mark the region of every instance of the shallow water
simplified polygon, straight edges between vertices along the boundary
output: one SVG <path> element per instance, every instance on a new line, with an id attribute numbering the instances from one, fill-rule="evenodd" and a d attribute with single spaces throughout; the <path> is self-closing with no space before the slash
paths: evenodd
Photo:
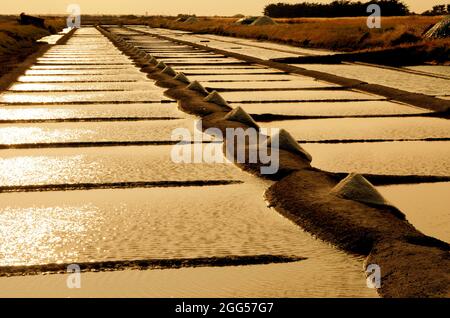
<path id="1" fill-rule="evenodd" d="M 42 143 L 89 142 L 114 141 L 171 141 L 172 132 L 176 129 L 184 127 L 193 135 L 194 127 L 192 120 L 178 119 L 176 120 L 158 120 L 134 121 L 112 122 L 81 122 L 53 123 L 9 124 L 0 124 L 0 144 Z"/>
<path id="2" fill-rule="evenodd" d="M 425 72 L 442 76 L 442 75 L 450 78 L 450 65 L 444 66 L 446 65 L 419 65 L 415 66 L 409 66 L 404 68 L 409 69 L 411 70 Z"/>
<path id="3" fill-rule="evenodd" d="M 196 50 L 188 46 L 180 46 L 167 44 L 161 45 L 156 45 L 153 43 L 148 43 L 146 46 L 146 42 L 139 42 L 134 44 L 134 45 L 148 53 L 154 54 L 163 53 L 184 53 L 205 52 L 203 51 Z"/>
<path id="4" fill-rule="evenodd" d="M 435 96 L 448 94 L 450 87 L 450 80 L 435 78 L 386 69 L 360 65 L 350 65 L 340 64 L 336 65 L 308 64 L 298 64 L 297 66 L 311 70 L 315 70 L 336 75 L 360 80 L 369 83 L 382 85 L 399 89 L 415 93 L 421 93 Z"/>
<path id="5" fill-rule="evenodd" d="M 304 80 L 308 82 L 313 82 L 313 80 L 302 76 L 298 76 L 286 74 L 260 74 L 262 75 L 254 74 L 233 75 L 221 74 L 219 73 L 215 75 L 191 75 L 188 77 L 192 80 L 196 80 L 200 82 L 213 82 L 234 81 L 238 82 L 242 81 L 246 81 L 250 82 L 255 81 L 277 81 L 300 80 Z"/>
<path id="6" fill-rule="evenodd" d="M 54 82 L 110 82 L 133 81 L 145 81 L 150 82 L 144 74 L 127 74 L 97 75 L 91 75 L 87 74 L 83 75 L 79 75 L 51 76 L 27 76 L 27 75 L 19 77 L 18 82 L 29 83 L 37 82 L 41 83 Z"/>
<path id="7" fill-rule="evenodd" d="M 163 90 L 154 88 L 156 89 L 152 89 L 129 91 L 110 91 L 88 92 L 49 92 L 27 93 L 23 92 L 11 93 L 6 93 L 0 94 L 0 103 L 10 104 L 17 103 L 23 104 L 32 103 L 40 104 L 51 103 L 78 103 L 87 102 L 91 103 L 102 102 L 116 103 L 121 102 L 151 102 L 172 101 L 163 95 Z"/>
<path id="8" fill-rule="evenodd" d="M 335 101 L 344 100 L 381 100 L 385 98 L 346 90 L 335 91 L 307 90 L 305 91 L 273 91 L 227 92 L 220 93 L 226 100 L 234 103 L 245 102 L 270 102 L 303 101 L 322 101 L 337 100 Z"/>
<path id="9" fill-rule="evenodd" d="M 412 114 L 427 113 L 431 111 L 415 107 L 400 104 L 388 101 L 355 101 L 351 102 L 313 102 L 283 103 L 240 104 L 236 103 L 231 104 L 232 107 L 240 107 L 252 114 L 271 114 L 293 116 L 351 116 L 374 115 L 391 115 Z"/>
<path id="10" fill-rule="evenodd" d="M 217 66 L 211 65 L 175 65 L 172 67 L 176 70 L 183 71 L 183 72 L 189 70 L 189 71 L 194 70 L 199 71 L 202 75 L 204 72 L 208 73 L 212 73 L 215 71 L 213 70 L 223 71 L 230 70 L 232 73 L 244 71 L 257 69 L 258 70 L 262 70 L 266 71 L 268 69 L 266 68 L 261 66 L 261 67 L 254 65 L 215 65 Z M 198 70 L 202 70 L 201 72 Z"/>
<path id="11" fill-rule="evenodd" d="M 108 91 L 115 90 L 120 91 L 151 90 L 155 90 L 155 86 L 151 83 L 142 81 L 140 82 L 122 82 L 104 83 L 100 82 L 86 83 L 81 82 L 75 83 L 18 83 L 11 86 L 9 90 L 12 91 L 20 91 L 24 92 L 29 91 L 52 91 L 56 92 L 61 91 Z"/>
<path id="12" fill-rule="evenodd" d="M 156 53 L 154 54 L 155 58 L 159 59 L 160 58 L 179 58 L 183 59 L 198 58 L 211 58 L 215 59 L 220 58 L 225 58 L 225 56 L 208 52 L 202 51 L 196 51 L 188 53 L 186 52 L 178 53 L 174 52 L 160 53 Z"/>
<path id="13" fill-rule="evenodd" d="M 124 55 L 117 54 L 113 55 L 103 55 L 99 58 L 100 57 L 90 56 L 87 57 L 83 56 L 69 56 L 72 54 L 66 54 L 65 56 L 61 55 L 56 57 L 54 56 L 48 56 L 44 55 L 43 57 L 37 59 L 38 64 L 47 64 L 45 63 L 51 64 L 59 62 L 66 64 L 76 64 L 80 62 L 98 62 L 98 64 L 102 64 L 105 62 L 111 63 L 109 62 L 127 63 L 131 64 L 133 63 L 131 59 Z"/>
<path id="14" fill-rule="evenodd" d="M 125 146 L 127 147 L 73 148 L 50 148 L 43 151 L 39 149 L 0 150 L 0 185 L 5 186 L 59 184 L 94 183 L 131 182 L 214 180 L 242 180 L 248 175 L 229 163 L 176 163 L 170 159 L 173 146 Z M 218 158 L 223 158 L 219 153 Z"/>
<path id="15" fill-rule="evenodd" d="M 246 65 L 246 63 L 239 60 L 235 60 L 230 58 L 218 59 L 187 59 L 167 58 L 159 58 L 158 60 L 162 61 L 168 65 L 173 65 L 171 64 L 178 65 L 215 65 L 219 63 L 223 64 L 236 65 L 242 65 L 240 64 Z"/>
<path id="16" fill-rule="evenodd" d="M 263 90 L 274 89 L 272 90 L 281 89 L 302 89 L 321 88 L 338 87 L 338 86 L 321 82 L 310 80 L 300 80 L 278 81 L 274 81 L 259 81 L 251 82 L 243 81 L 221 82 L 207 82 L 203 83 L 205 87 L 218 90 L 223 89 L 232 89 L 237 90 L 244 89 Z M 189 78 L 193 77 L 190 74 L 188 77 Z"/>
<path id="17" fill-rule="evenodd" d="M 444 119 L 421 117 L 409 117 L 407 118 L 353 118 L 325 119 L 295 120 L 275 121 L 267 123 L 261 123 L 261 127 L 266 127 L 283 128 L 290 132 L 294 138 L 298 140 L 307 141 L 334 140 L 376 140 L 383 139 L 394 140 L 436 138 L 450 138 L 450 122 Z"/>
<path id="18" fill-rule="evenodd" d="M 0 220 L 4 218 L 9 222 L 0 222 L 4 242 L 0 248 L 3 255 L 1 265 L 45 264 L 56 262 L 83 262 L 109 260 L 122 260 L 272 254 L 296 255 L 309 258 L 308 260 L 290 264 L 267 265 L 136 272 L 156 275 L 155 280 L 167 274 L 180 275 L 166 290 L 167 281 L 155 289 L 164 288 L 166 292 L 200 295 L 209 291 L 209 296 L 224 294 L 261 295 L 304 295 L 374 296 L 374 291 L 365 288 L 360 259 L 347 255 L 320 241 L 313 238 L 286 219 L 267 207 L 262 200 L 263 184 L 228 185 L 230 186 L 157 189 L 103 190 L 48 193 L 0 194 Z M 231 284 L 206 284 L 204 273 L 212 279 L 237 283 L 250 280 L 250 288 L 237 288 Z M 203 287 L 196 288 L 185 283 L 195 278 Z M 133 284 L 134 290 L 140 290 L 140 284 Z M 96 280 L 102 279 L 103 273 L 97 273 Z M 259 276 L 264 272 L 273 274 Z M 6 280 L 0 278 L 0 285 Z"/>
<path id="19" fill-rule="evenodd" d="M 163 117 L 182 118 L 189 116 L 178 110 L 174 104 L 164 104 L 152 103 L 150 104 L 100 104 L 78 105 L 69 105 L 57 104 L 49 107 L 33 106 L 8 106 L 0 105 L 0 120 L 31 120 L 54 119 L 72 119 L 76 118 L 83 119 L 108 119 L 127 118 L 131 117 L 138 118 L 159 118 Z"/>
<path id="20" fill-rule="evenodd" d="M 313 156 L 312 165 L 324 170 L 336 172 L 351 172 L 381 174 L 404 175 L 425 175 L 450 176 L 450 142 L 446 141 L 423 142 L 419 141 L 413 141 L 409 142 L 382 142 L 360 143 L 338 144 L 311 144 L 305 143 L 301 145 Z"/>
<path id="21" fill-rule="evenodd" d="M 42 37 L 42 38 L 37 41 L 39 42 L 44 42 L 50 44 L 56 44 L 58 40 L 59 40 L 66 34 L 70 31 L 71 31 L 71 28 L 67 28 L 69 27 L 65 28 L 60 32 L 57 34 L 53 34 L 48 36 Z"/>
<path id="22" fill-rule="evenodd" d="M 0 296 L 5 297 L 146 297 L 206 298 L 213 297 L 251 297 L 257 298 L 274 297 L 295 297 L 377 297 L 375 290 L 366 288 L 365 281 L 360 278 L 362 274 L 360 261 L 348 260 L 348 256 L 343 256 L 342 260 L 336 261 L 337 257 L 324 255 L 321 259 L 310 259 L 296 263 L 229 267 L 214 267 L 137 271 L 128 271 L 81 274 L 82 289 L 67 289 L 67 275 L 49 275 L 0 278 Z"/>
<path id="23" fill-rule="evenodd" d="M 102 71 L 106 69 L 107 70 L 124 70 L 122 69 L 130 70 L 134 70 L 131 68 L 127 65 L 89 65 L 85 66 L 81 65 L 32 65 L 29 70 L 100 70 Z M 138 71 L 137 69 L 133 69 L 135 70 Z"/>
<path id="24" fill-rule="evenodd" d="M 270 74 L 276 74 L 281 72 L 279 70 L 262 68 L 258 67 L 250 68 L 251 67 L 238 69 L 234 68 L 223 68 L 217 67 L 217 68 L 188 69 L 182 72 L 185 74 L 188 75 L 203 75 L 207 73 L 211 75 L 220 74 L 224 75 L 235 74 L 243 75 L 252 74 L 257 74 L 261 75 Z"/>
<path id="25" fill-rule="evenodd" d="M 419 184 L 409 185 L 396 185 L 377 187 L 377 188 L 385 198 L 405 213 L 408 221 L 425 234 L 429 235 L 450 243 L 450 198 L 448 194 L 450 193 L 450 183 L 444 183 Z"/>
<path id="26" fill-rule="evenodd" d="M 32 75 L 37 76 L 50 75 L 48 76 L 56 75 L 60 76 L 81 75 L 104 75 L 135 74 L 139 74 L 139 71 L 135 69 L 130 68 L 108 69 L 110 68 L 106 69 L 30 69 L 25 72 L 25 75 Z"/>
<path id="27" fill-rule="evenodd" d="M 115 260 L 187 258 L 240 255 L 259 255 L 263 254 L 303 256 L 307 254 L 311 258 L 333 250 L 330 246 L 314 239 L 274 211 L 267 208 L 261 197 L 265 187 L 243 184 L 209 187 L 167 188 L 116 190 L 100 190 L 50 193 L 20 193 L 0 195 L 1 224 L 3 237 L 1 265 L 13 265 L 82 262 Z"/>

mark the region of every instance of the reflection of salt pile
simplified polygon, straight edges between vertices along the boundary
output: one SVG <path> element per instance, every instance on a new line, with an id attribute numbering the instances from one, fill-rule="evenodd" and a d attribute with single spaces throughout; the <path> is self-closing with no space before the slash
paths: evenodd
<path id="1" fill-rule="evenodd" d="M 258 17 L 255 21 L 250 24 L 254 26 L 269 25 L 273 25 L 277 24 L 276 22 L 269 17 L 265 16 L 260 16 L 262 17 Z"/>
<path id="2" fill-rule="evenodd" d="M 431 38 L 442 38 L 450 36 L 450 16 L 445 16 L 444 19 L 437 23 L 429 30 L 424 34 L 424 37 Z"/>
<path id="3" fill-rule="evenodd" d="M 337 196 L 346 199 L 353 200 L 365 203 L 381 205 L 390 205 L 376 189 L 369 181 L 359 174 L 351 173 L 331 190 L 332 193 Z"/>

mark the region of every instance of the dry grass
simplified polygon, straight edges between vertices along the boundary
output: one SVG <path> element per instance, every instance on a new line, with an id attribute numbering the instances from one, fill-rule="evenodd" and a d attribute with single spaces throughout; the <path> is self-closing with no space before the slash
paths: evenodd
<path id="1" fill-rule="evenodd" d="M 275 42 L 296 46 L 325 49 L 346 52 L 362 52 L 373 51 L 378 53 L 383 51 L 396 52 L 396 48 L 403 52 L 408 51 L 412 56 L 408 63 L 421 63 L 426 62 L 449 63 L 450 57 L 450 39 L 431 40 L 422 38 L 423 34 L 433 25 L 443 18 L 438 16 L 421 16 L 387 17 L 382 18 L 382 27 L 378 29 L 368 29 L 366 17 L 336 18 L 314 18 L 276 19 L 277 25 L 258 26 L 240 25 L 235 25 L 236 18 L 216 17 L 199 17 L 197 22 L 191 23 L 177 22 L 175 17 L 109 17 L 109 22 L 127 24 L 144 24 L 154 27 L 182 30 L 203 34 L 213 34 Z M 97 21 L 101 23 L 101 18 Z"/>
<path id="2" fill-rule="evenodd" d="M 8 20 L 4 18 L 2 22 L 0 19 L 0 53 L 8 52 L 11 50 L 15 50 L 32 45 L 35 41 L 44 36 L 51 35 L 51 30 L 60 31 L 65 26 L 65 22 L 61 19 L 52 19 L 46 20 L 47 29 L 39 28 L 32 25 L 22 25 L 11 19 Z"/>
<path id="3" fill-rule="evenodd" d="M 30 25 L 21 25 L 16 21 L 16 17 L 8 16 L 1 16 L 0 21 L 0 76 L 5 73 L 18 62 L 24 59 L 29 55 L 36 51 L 38 47 L 36 40 L 51 34 L 51 31 L 57 32 L 61 30 L 65 27 L 65 21 L 62 19 L 46 19 L 46 23 L 47 29 L 40 28 Z"/>
<path id="4" fill-rule="evenodd" d="M 367 49 L 389 48 L 397 45 L 420 42 L 422 34 L 432 25 L 441 19 L 441 17 L 406 16 L 408 17 L 386 17 L 382 19 L 382 29 L 369 29 L 366 24 L 367 19 L 363 17 L 349 18 L 309 18 L 287 19 L 277 19 L 278 25 L 258 26 L 242 26 L 232 24 L 237 19 L 227 18 L 200 18 L 198 22 L 188 24 L 176 21 L 172 18 L 156 17 L 145 19 L 145 23 L 153 27 L 160 27 L 190 31 L 201 33 L 207 33 L 271 41 L 294 45 L 343 51 L 349 52 Z"/>

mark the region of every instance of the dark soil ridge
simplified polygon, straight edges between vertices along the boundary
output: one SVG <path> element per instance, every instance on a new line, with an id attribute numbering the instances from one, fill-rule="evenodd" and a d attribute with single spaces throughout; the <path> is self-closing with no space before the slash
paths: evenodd
<path id="1" fill-rule="evenodd" d="M 84 105 L 107 104 L 137 104 L 135 103 L 144 104 L 160 104 L 171 103 L 173 102 L 168 100 L 152 101 L 153 100 L 147 101 L 118 101 L 113 100 L 109 101 L 84 101 L 62 102 L 4 102 L 0 105 L 7 106 L 11 106 L 16 105 L 20 106 L 29 105 L 43 105 L 47 106 L 58 105 Z"/>
<path id="2" fill-rule="evenodd" d="M 206 143 L 211 143 L 207 141 L 190 142 L 170 141 L 147 141 L 97 141 L 89 142 L 91 141 L 81 142 L 68 142 L 36 143 L 29 143 L 7 144 L 0 144 L 0 150 L 5 149 L 30 149 L 53 148 L 79 148 L 102 147 L 109 147 L 132 146 L 153 146 L 172 145 L 183 144 Z"/>
<path id="3" fill-rule="evenodd" d="M 249 256 L 237 256 L 215 257 L 193 258 L 161 259 L 150 259 L 123 261 L 111 261 L 80 263 L 76 263 L 80 268 L 80 272 L 102 272 L 132 270 L 169 269 L 176 269 L 194 267 L 218 267 L 233 266 L 256 265 L 273 264 L 297 262 L 308 259 L 303 257 L 279 255 L 251 255 Z M 30 275 L 51 274 L 68 274 L 67 267 L 73 263 L 64 263 L 62 264 L 52 264 L 24 266 L 0 266 L 0 277 L 6 277 Z"/>
<path id="4" fill-rule="evenodd" d="M 381 267 L 381 288 L 377 290 L 382 297 L 450 297 L 450 245 L 437 239 L 424 235 L 405 220 L 403 213 L 393 206 L 370 205 L 347 199 L 342 199 L 329 193 L 343 176 L 310 167 L 310 162 L 301 155 L 280 149 L 280 168 L 278 173 L 269 176 L 259 173 L 263 163 L 249 164 L 236 164 L 242 169 L 262 178 L 269 178 L 276 181 L 265 193 L 265 197 L 271 207 L 319 238 L 329 242 L 346 251 L 367 256 L 365 265 L 376 264 Z M 147 63 L 134 52 L 123 45 L 113 33 L 99 28 L 118 48 L 135 60 L 137 66 L 151 78 L 156 81 L 156 85 L 167 88 L 166 95 L 178 101 L 179 109 L 187 113 L 201 117 L 204 130 L 211 127 L 218 128 L 225 134 L 225 128 L 250 128 L 246 124 L 236 121 L 231 121 L 224 118 L 231 108 L 203 101 L 205 95 L 186 88 L 186 84 L 178 81 L 163 73 L 153 65 Z M 157 37 L 186 44 L 186 42 L 159 36 Z M 255 58 L 255 63 L 262 61 Z"/>
<path id="5" fill-rule="evenodd" d="M 69 123 L 78 122 L 121 122 L 126 121 L 157 121 L 176 120 L 185 119 L 181 117 L 134 117 L 130 116 L 128 117 L 95 117 L 63 118 L 52 118 L 30 119 L 0 119 L 0 124 L 19 124 L 42 123 L 60 123 L 71 122 Z"/>
<path id="6" fill-rule="evenodd" d="M 414 93 L 381 85 L 365 83 L 365 82 L 317 71 L 309 70 L 294 66 L 274 61 L 261 59 L 237 53 L 219 49 L 212 48 L 205 45 L 190 42 L 179 39 L 157 34 L 151 34 L 147 32 L 130 29 L 125 27 L 125 29 L 138 33 L 147 35 L 185 45 L 212 52 L 245 61 L 249 63 L 257 64 L 266 66 L 286 72 L 311 77 L 316 79 L 362 91 L 371 94 L 382 96 L 392 100 L 431 110 L 438 112 L 447 112 L 450 108 L 450 101 L 423 94 Z"/>
<path id="7" fill-rule="evenodd" d="M 152 188 L 175 187 L 190 187 L 213 186 L 239 184 L 244 182 L 237 180 L 193 180 L 189 181 L 146 181 L 124 182 L 96 183 L 57 184 L 28 185 L 6 186 L 0 186 L 0 193 L 25 192 L 34 192 L 57 191 L 67 191 L 90 190 L 113 189 Z"/>

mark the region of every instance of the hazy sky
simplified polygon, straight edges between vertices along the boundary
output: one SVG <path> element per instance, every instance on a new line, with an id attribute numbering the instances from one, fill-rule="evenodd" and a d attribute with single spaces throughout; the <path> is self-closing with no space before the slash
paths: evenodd
<path id="1" fill-rule="evenodd" d="M 76 3 L 80 5 L 82 13 L 91 14 L 101 13 L 102 14 L 126 14 L 130 13 L 143 15 L 147 11 L 149 15 L 158 14 L 167 14 L 174 15 L 180 13 L 194 13 L 198 15 L 233 15 L 239 13 L 251 15 L 255 15 L 261 13 L 265 5 L 278 2 L 293 3 L 303 2 L 303 0 L 224 0 L 220 1 L 214 0 L 74 0 L 70 1 L 62 0 L 0 0 L 0 14 L 16 14 L 22 12 L 41 14 L 49 13 L 53 14 L 60 13 L 65 13 L 67 5 L 71 3 Z M 450 3 L 449 0 L 402 0 L 408 4 L 411 10 L 419 13 L 431 8 L 433 5 L 440 4 Z M 333 1 L 331 0 L 308 0 L 311 2 L 320 2 L 325 3 Z"/>

